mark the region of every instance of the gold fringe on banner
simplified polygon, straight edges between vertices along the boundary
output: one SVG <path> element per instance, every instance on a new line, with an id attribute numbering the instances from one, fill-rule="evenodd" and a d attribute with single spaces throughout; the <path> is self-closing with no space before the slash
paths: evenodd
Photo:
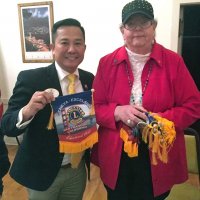
<path id="1" fill-rule="evenodd" d="M 63 153 L 76 153 L 86 150 L 86 149 L 92 147 L 97 141 L 98 143 L 98 132 L 96 131 L 94 132 L 86 138 L 83 140 L 79 142 L 71 142 L 63 141 L 59 141 L 60 152 Z"/>
<path id="2" fill-rule="evenodd" d="M 130 141 L 128 135 L 130 134 L 127 134 L 127 129 L 123 128 L 121 128 L 120 132 L 120 136 L 123 140 L 124 142 L 124 150 L 128 155 L 130 157 L 137 157 L 138 155 L 138 144 L 135 142 Z"/>
<path id="3" fill-rule="evenodd" d="M 143 129 L 138 126 L 142 139 L 145 143 L 147 143 L 149 148 L 152 153 L 152 158 L 151 158 L 153 166 L 158 164 L 158 158 L 162 163 L 167 163 L 168 161 L 168 153 L 170 149 L 171 145 L 172 146 L 176 136 L 175 127 L 173 122 L 161 117 L 157 115 L 153 115 L 153 119 L 149 124 L 142 122 Z M 138 142 L 135 142 L 135 140 L 130 140 L 129 137 L 131 133 L 131 129 L 129 127 L 128 129 L 123 126 L 120 131 L 120 136 L 124 142 L 124 151 L 127 153 L 129 157 L 133 157 L 138 156 Z M 150 113 L 148 113 L 149 115 L 150 117 Z"/>

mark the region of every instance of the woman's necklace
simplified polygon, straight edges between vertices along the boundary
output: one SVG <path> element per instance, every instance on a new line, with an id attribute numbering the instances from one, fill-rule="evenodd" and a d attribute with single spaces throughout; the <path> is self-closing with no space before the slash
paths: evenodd
<path id="1" fill-rule="evenodd" d="M 142 94 L 140 102 L 142 105 L 142 98 L 146 90 L 147 86 L 149 82 L 150 75 L 152 70 L 152 63 L 150 63 L 149 68 L 149 69 L 146 80 L 144 84 L 144 86 L 142 90 Z M 131 83 L 129 69 L 128 71 L 128 66 L 126 63 L 126 70 L 128 77 L 128 81 L 130 89 L 132 90 L 132 88 L 133 84 Z M 130 102 L 131 104 L 135 104 L 135 98 L 133 93 L 131 92 Z"/>

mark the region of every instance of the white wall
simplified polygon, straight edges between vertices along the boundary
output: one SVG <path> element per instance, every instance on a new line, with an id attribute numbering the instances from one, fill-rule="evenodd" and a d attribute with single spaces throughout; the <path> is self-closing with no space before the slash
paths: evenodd
<path id="1" fill-rule="evenodd" d="M 123 44 L 122 36 L 119 30 L 119 26 L 121 22 L 121 8 L 130 0 L 103 0 L 99 1 L 95 0 L 84 0 L 86 1 L 78 0 L 61 0 L 59 1 L 53 0 L 54 16 L 54 22 L 64 18 L 71 17 L 79 19 L 86 30 L 86 40 L 87 48 L 85 58 L 80 67 L 95 73 L 97 68 L 98 62 L 100 57 L 112 51 Z M 2 100 L 6 103 L 12 92 L 16 79 L 17 75 L 21 70 L 39 67 L 47 65 L 44 63 L 22 63 L 21 48 L 18 15 L 17 3 L 34 2 L 31 0 L 22 1 L 16 0 L 5 0 L 3 6 L 0 7 L 0 20 L 1 24 L 0 39 L 0 86 L 2 90 Z M 151 0 L 155 11 L 155 15 L 158 20 L 157 37 L 157 41 L 170 48 L 171 28 L 171 21 L 172 3 L 173 0 Z M 37 0 L 33 1 L 37 3 Z"/>
<path id="2" fill-rule="evenodd" d="M 72 0 L 53 0 L 54 16 L 54 22 L 55 22 L 61 19 L 70 17 L 79 19 L 86 31 L 86 40 L 87 48 L 84 60 L 80 67 L 94 73 L 95 75 L 100 57 L 112 51 L 123 44 L 122 36 L 119 30 L 119 26 L 121 22 L 121 11 L 123 7 L 129 0 Z M 46 66 L 48 63 L 22 63 L 20 36 L 17 3 L 40 2 L 43 0 L 28 0 L 24 1 L 14 0 L 5 0 L 0 9 L 0 22 L 1 26 L 0 37 L 0 87 L 2 91 L 2 99 L 5 105 L 11 94 L 18 74 L 21 70 L 40 67 L 41 66 Z M 158 25 L 156 33 L 156 38 L 158 42 L 171 49 L 177 52 L 178 34 L 178 23 L 180 3 L 193 2 L 198 2 L 194 0 L 149 0 L 154 7 L 155 17 L 158 21 Z"/>

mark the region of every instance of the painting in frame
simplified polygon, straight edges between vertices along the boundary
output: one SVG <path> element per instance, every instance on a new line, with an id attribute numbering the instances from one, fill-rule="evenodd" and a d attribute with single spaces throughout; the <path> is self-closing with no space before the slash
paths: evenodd
<path id="1" fill-rule="evenodd" d="M 50 47 L 51 42 L 52 44 L 51 30 L 54 22 L 53 15 L 53 2 L 51 1 L 48 1 L 44 2 L 26 3 L 18 4 L 19 23 L 21 40 L 22 55 L 22 59 L 24 63 L 49 63 L 53 61 L 53 56 Z"/>

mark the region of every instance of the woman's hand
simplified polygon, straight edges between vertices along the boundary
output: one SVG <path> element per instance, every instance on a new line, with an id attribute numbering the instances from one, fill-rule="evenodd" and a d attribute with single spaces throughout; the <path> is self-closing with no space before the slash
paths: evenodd
<path id="1" fill-rule="evenodd" d="M 146 121 L 147 117 L 146 118 L 145 112 L 148 112 L 142 106 L 134 105 L 125 105 L 123 106 L 117 106 L 115 110 L 114 115 L 116 121 L 121 121 L 127 125 L 131 127 L 133 127 L 137 125 L 138 123 L 142 121 Z"/>

